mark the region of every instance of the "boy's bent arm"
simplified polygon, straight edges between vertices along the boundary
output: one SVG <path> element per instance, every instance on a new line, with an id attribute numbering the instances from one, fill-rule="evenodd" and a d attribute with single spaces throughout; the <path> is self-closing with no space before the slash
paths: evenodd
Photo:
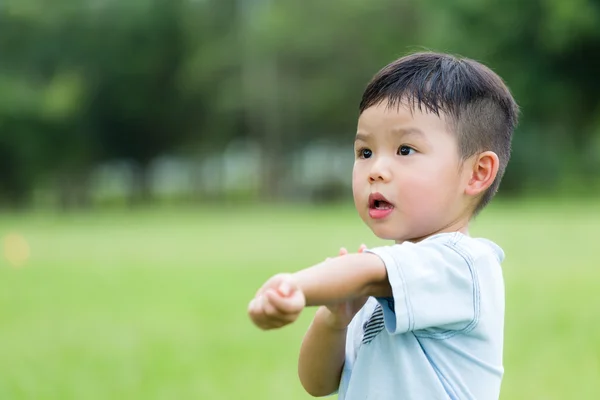
<path id="1" fill-rule="evenodd" d="M 345 358 L 346 328 L 337 328 L 327 323 L 330 311 L 325 307 L 320 307 L 317 312 L 314 319 L 305 336 L 301 347 L 298 366 L 298 375 L 304 389 L 311 395 L 317 397 L 330 395 L 338 390 Z"/>
<path id="2" fill-rule="evenodd" d="M 293 274 L 293 280 L 304 294 L 307 306 L 331 304 L 367 296 L 386 297 L 392 293 L 384 263 L 377 255 L 366 253 L 360 253 L 328 260 L 320 264 Z M 314 319 L 302 343 L 298 366 L 299 378 L 306 391 L 313 396 L 327 396 L 338 390 L 345 358 L 346 336 L 347 331 L 346 324 L 340 326 L 336 324 L 336 319 L 326 307 L 321 307 L 317 311 Z"/>
<path id="3" fill-rule="evenodd" d="M 392 295 L 392 290 L 388 280 L 386 268 L 382 260 L 376 255 L 368 253 L 353 254 L 329 260 L 310 268 L 293 273 L 293 280 L 303 293 L 306 299 L 306 306 L 324 305 L 335 303 L 365 296 L 387 297 Z"/>

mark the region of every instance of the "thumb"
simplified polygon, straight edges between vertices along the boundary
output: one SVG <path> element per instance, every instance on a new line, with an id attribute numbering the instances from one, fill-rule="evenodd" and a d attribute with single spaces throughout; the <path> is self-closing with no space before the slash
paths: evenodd
<path id="1" fill-rule="evenodd" d="M 295 290 L 296 292 L 296 286 L 292 280 L 290 278 L 286 277 L 286 278 L 282 280 L 278 288 L 278 291 L 282 296 L 287 297 L 291 295 Z"/>
<path id="2" fill-rule="evenodd" d="M 291 307 L 299 311 L 303 309 L 306 305 L 306 300 L 304 294 L 301 290 L 296 290 L 293 294 L 289 299 L 290 303 L 290 307 Z"/>

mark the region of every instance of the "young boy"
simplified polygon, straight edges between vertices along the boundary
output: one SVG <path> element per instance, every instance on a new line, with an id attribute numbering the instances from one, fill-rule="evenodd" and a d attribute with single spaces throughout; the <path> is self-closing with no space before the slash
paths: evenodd
<path id="1" fill-rule="evenodd" d="M 400 59 L 383 68 L 368 85 L 362 98 L 355 142 L 355 162 L 353 172 L 353 195 L 359 215 L 378 237 L 395 241 L 394 245 L 362 250 L 357 254 L 344 255 L 292 274 L 278 274 L 267 281 L 250 303 L 248 311 L 253 322 L 262 329 L 279 328 L 294 321 L 306 306 L 320 306 L 302 344 L 299 360 L 299 377 L 305 389 L 314 397 L 339 393 L 339 400 L 376 399 L 470 399 L 498 399 L 503 373 L 504 288 L 501 266 L 504 256 L 502 249 L 489 240 L 469 237 L 469 221 L 487 205 L 496 192 L 510 156 L 512 134 L 517 123 L 518 107 L 501 79 L 488 68 L 474 61 L 436 53 L 418 53 Z"/>

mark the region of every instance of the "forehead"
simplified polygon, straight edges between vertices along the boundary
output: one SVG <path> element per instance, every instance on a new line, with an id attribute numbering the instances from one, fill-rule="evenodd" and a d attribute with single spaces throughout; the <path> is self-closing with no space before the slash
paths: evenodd
<path id="1" fill-rule="evenodd" d="M 397 134 L 410 135 L 421 135 L 431 139 L 440 134 L 446 135 L 450 133 L 448 121 L 444 114 L 437 115 L 433 113 L 412 108 L 405 104 L 395 105 L 390 107 L 387 101 L 366 109 L 359 117 L 358 122 L 357 133 L 363 135 Z"/>

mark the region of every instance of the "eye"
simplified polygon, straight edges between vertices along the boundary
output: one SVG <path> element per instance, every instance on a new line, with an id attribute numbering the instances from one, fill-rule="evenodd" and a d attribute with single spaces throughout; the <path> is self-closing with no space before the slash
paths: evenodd
<path id="1" fill-rule="evenodd" d="M 357 155 L 359 158 L 366 159 L 371 158 L 372 154 L 372 150 L 366 148 L 362 148 L 357 151 Z"/>
<path id="2" fill-rule="evenodd" d="M 415 152 L 415 150 L 408 146 L 404 145 L 399 147 L 398 154 L 399 154 L 403 156 L 407 156 Z"/>

